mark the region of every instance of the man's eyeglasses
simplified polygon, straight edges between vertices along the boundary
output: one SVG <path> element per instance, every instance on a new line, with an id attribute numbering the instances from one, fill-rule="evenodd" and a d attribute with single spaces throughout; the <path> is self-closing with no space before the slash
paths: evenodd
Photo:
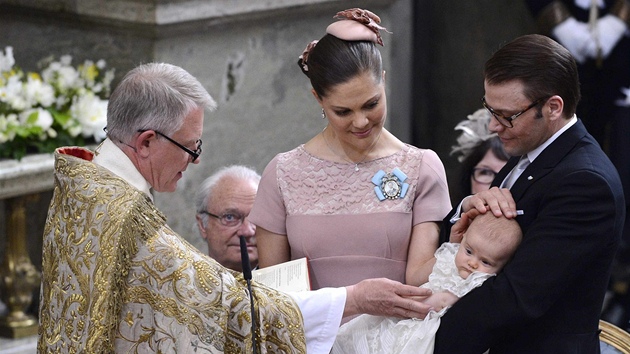
<path id="1" fill-rule="evenodd" d="M 215 218 L 224 226 L 229 227 L 239 227 L 243 222 L 246 217 L 246 215 L 235 213 L 225 213 L 220 216 L 216 215 L 204 210 L 198 213 L 205 214 Z"/>
<path id="2" fill-rule="evenodd" d="M 482 98 L 482 104 L 485 109 L 487 109 L 500 124 L 508 128 L 514 127 L 512 121 L 520 116 L 547 98 L 545 97 L 536 100 L 523 110 L 511 116 L 506 117 L 496 112 L 494 109 L 487 105 L 484 95 Z"/>
<path id="3" fill-rule="evenodd" d="M 174 140 L 168 136 L 156 130 L 150 129 L 146 129 L 142 130 L 143 129 L 137 131 L 141 133 L 142 133 L 149 130 L 152 130 L 157 134 L 163 137 L 175 145 L 189 154 L 192 158 L 192 162 L 195 162 L 196 160 L 202 152 L 202 140 L 200 139 L 196 141 L 196 146 L 197 146 L 196 150 L 193 151 Z"/>
<path id="4" fill-rule="evenodd" d="M 472 175 L 473 180 L 481 184 L 491 184 L 497 174 L 497 172 L 487 168 L 473 168 Z"/>

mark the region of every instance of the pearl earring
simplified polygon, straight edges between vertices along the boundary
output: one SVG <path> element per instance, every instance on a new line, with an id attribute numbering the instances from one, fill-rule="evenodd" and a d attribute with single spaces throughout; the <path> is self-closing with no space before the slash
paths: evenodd
<path id="1" fill-rule="evenodd" d="M 322 118 L 322 119 L 326 119 L 326 115 L 324 110 L 322 107 L 322 114 L 321 112 Z"/>

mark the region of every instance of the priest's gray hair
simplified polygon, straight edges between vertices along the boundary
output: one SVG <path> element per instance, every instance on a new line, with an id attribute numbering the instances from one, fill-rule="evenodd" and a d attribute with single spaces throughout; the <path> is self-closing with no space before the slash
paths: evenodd
<path id="1" fill-rule="evenodd" d="M 216 102 L 197 79 L 185 70 L 177 66 L 165 63 L 147 63 L 139 66 L 128 72 L 112 93 L 109 99 L 107 111 L 107 123 L 108 135 L 124 143 L 129 142 L 139 130 L 156 130 L 167 135 L 171 135 L 181 128 L 184 120 L 194 109 L 205 108 L 212 111 L 216 108 Z"/>

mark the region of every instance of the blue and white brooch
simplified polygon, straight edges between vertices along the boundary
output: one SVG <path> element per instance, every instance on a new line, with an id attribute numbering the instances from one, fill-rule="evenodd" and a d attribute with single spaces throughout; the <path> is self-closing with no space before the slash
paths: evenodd
<path id="1" fill-rule="evenodd" d="M 404 183 L 407 177 L 397 166 L 391 173 L 386 173 L 382 170 L 379 170 L 373 177 L 371 181 L 375 185 L 374 189 L 377 196 L 380 201 L 387 199 L 391 200 L 404 198 L 409 186 L 408 183 Z"/>

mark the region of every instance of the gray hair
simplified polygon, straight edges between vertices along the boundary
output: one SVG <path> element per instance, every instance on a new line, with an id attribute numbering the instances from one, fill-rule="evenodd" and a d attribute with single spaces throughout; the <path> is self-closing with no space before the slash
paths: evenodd
<path id="1" fill-rule="evenodd" d="M 212 111 L 216 108 L 216 103 L 199 81 L 184 69 L 170 64 L 162 63 L 147 63 L 139 66 L 128 72 L 112 93 L 109 99 L 107 111 L 107 125 L 108 133 L 115 138 L 113 142 L 128 142 L 138 130 L 149 129 L 156 130 L 168 135 L 172 134 L 180 129 L 186 116 L 196 108 L 206 108 Z"/>
<path id="2" fill-rule="evenodd" d="M 196 192 L 194 200 L 195 200 L 196 213 L 202 217 L 204 227 L 207 226 L 208 215 L 201 213 L 207 209 L 208 203 L 211 199 L 217 184 L 224 179 L 229 178 L 252 181 L 257 184 L 260 182 L 261 176 L 253 169 L 249 167 L 240 165 L 233 165 L 229 166 L 224 166 L 203 181 L 200 188 Z"/>

